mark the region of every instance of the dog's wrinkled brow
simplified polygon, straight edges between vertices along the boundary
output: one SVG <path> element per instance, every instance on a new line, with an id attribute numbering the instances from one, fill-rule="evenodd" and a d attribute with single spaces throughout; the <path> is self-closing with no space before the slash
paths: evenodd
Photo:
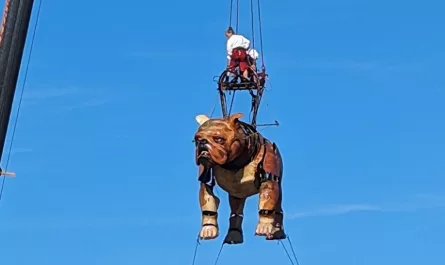
<path id="1" fill-rule="evenodd" d="M 233 130 L 232 128 L 228 126 L 227 122 L 218 120 L 214 120 L 207 122 L 201 126 L 201 130 L 211 129 L 214 130 L 219 130 L 217 129 L 224 130 L 228 130 L 232 131 Z"/>

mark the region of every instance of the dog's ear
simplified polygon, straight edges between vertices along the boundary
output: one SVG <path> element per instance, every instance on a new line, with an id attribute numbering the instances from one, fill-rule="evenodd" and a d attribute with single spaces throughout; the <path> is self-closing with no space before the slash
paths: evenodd
<path id="1" fill-rule="evenodd" d="M 237 124 L 240 118 L 244 116 L 242 113 L 236 113 L 232 115 L 229 118 L 230 122 L 235 125 Z"/>
<path id="2" fill-rule="evenodd" d="M 198 114 L 195 118 L 199 125 L 201 125 L 210 119 L 207 115 L 201 114 L 199 116 Z"/>

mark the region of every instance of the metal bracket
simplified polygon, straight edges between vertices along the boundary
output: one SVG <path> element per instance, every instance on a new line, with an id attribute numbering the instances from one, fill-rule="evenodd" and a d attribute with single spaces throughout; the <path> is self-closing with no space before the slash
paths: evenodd
<path id="1" fill-rule="evenodd" d="M 13 172 L 3 172 L 3 171 L 0 167 L 0 175 L 2 175 L 6 177 L 11 177 L 15 178 L 16 176 L 17 175 Z"/>
<path id="2" fill-rule="evenodd" d="M 259 127 L 272 126 L 279 126 L 279 122 L 275 120 L 275 122 L 274 123 L 264 124 L 259 124 L 255 126 Z"/>

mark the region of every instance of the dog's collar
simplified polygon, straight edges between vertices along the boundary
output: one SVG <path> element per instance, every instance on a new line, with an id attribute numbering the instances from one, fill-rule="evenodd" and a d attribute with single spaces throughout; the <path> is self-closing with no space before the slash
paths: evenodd
<path id="1" fill-rule="evenodd" d="M 245 154 L 243 151 L 243 156 L 249 159 L 245 161 L 245 165 L 240 165 L 235 162 L 228 163 L 222 167 L 226 169 L 238 169 L 239 167 L 243 167 L 252 162 L 256 157 L 259 152 L 261 147 L 265 144 L 263 138 L 253 126 L 245 122 L 239 121 L 240 127 L 243 131 L 244 136 L 246 143 L 246 147 Z"/>
<path id="2" fill-rule="evenodd" d="M 259 134 L 255 127 L 254 127 L 250 124 L 244 122 L 240 122 L 240 126 L 244 133 L 246 138 L 248 150 L 249 151 L 250 163 L 256 156 L 256 155 L 259 151 L 260 147 L 264 144 L 264 140 L 263 139 Z"/>

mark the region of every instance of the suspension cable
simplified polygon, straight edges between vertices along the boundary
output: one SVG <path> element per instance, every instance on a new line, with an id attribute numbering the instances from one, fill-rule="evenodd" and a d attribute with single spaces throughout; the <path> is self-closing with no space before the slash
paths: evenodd
<path id="1" fill-rule="evenodd" d="M 263 45 L 262 26 L 261 9 L 260 4 L 260 0 L 257 0 L 258 10 L 259 35 L 260 41 L 260 48 L 261 62 L 262 66 L 261 67 L 262 73 L 264 76 L 265 72 L 264 51 Z M 252 33 L 251 40 L 251 48 L 255 49 L 255 11 L 254 0 L 250 0 L 251 29 Z M 254 100 L 251 112 L 254 111 L 254 116 L 252 122 L 254 125 L 256 122 L 256 117 L 257 113 L 256 113 L 260 103 L 262 95 L 262 89 L 258 89 L 257 95 L 253 95 L 251 90 L 250 91 Z M 235 32 L 238 33 L 239 29 L 239 0 L 236 0 L 236 23 Z M 233 5 L 233 0 L 230 0 L 230 12 L 229 21 L 230 27 L 232 27 Z M 235 95 L 233 92 L 232 98 L 232 102 L 230 106 L 229 114 L 232 108 Z M 260 86 L 259 80 L 257 77 L 258 87 Z M 258 67 L 256 67 L 256 71 L 258 71 Z"/>
<path id="2" fill-rule="evenodd" d="M 221 246 L 215 261 L 214 265 L 217 265 L 223 249 L 225 244 L 223 243 Z"/>
<path id="3" fill-rule="evenodd" d="M 199 244 L 200 246 L 199 234 L 196 241 L 196 243 L 194 253 L 192 265 L 194 265 L 196 260 L 197 252 Z"/>
<path id="4" fill-rule="evenodd" d="M 233 0 L 231 0 L 230 5 L 229 21 L 229 27 L 233 26 L 232 25 L 232 20 L 233 6 Z"/>
<path id="5" fill-rule="evenodd" d="M 251 4 L 251 18 L 252 34 L 252 48 L 255 49 L 255 35 L 254 18 L 254 4 L 253 0 L 250 0 Z"/>
<path id="6" fill-rule="evenodd" d="M 235 28 L 235 32 L 238 33 L 239 23 L 239 0 L 236 0 L 236 19 Z M 230 3 L 229 23 L 229 27 L 232 27 L 233 8 L 233 1 L 235 0 L 231 0 Z"/>
<path id="7" fill-rule="evenodd" d="M 232 98 L 230 105 L 229 111 L 228 114 L 230 117 L 232 110 L 233 106 L 236 92 L 236 91 L 237 90 L 233 91 Z"/>
<path id="8" fill-rule="evenodd" d="M 284 250 L 287 257 L 292 265 L 300 265 L 298 259 L 296 255 L 291 241 L 290 240 L 289 236 L 287 234 L 287 240 L 289 244 L 291 249 L 292 249 L 293 257 L 291 255 L 283 242 L 283 240 L 278 240 L 278 246 L 280 243 Z M 197 254 L 198 248 L 200 244 L 200 240 L 199 235 L 195 246 L 193 258 L 192 265 L 195 265 Z M 214 265 L 217 265 L 223 249 L 226 243 L 223 243 L 220 248 L 215 261 Z M 295 258 L 295 263 L 294 261 Z"/>
<path id="9" fill-rule="evenodd" d="M 18 105 L 18 107 L 13 128 L 12 133 L 11 141 L 8 152 L 5 168 L 5 172 L 7 172 L 7 170 L 11 156 L 14 139 L 20 112 L 21 105 L 22 101 L 27 80 L 29 68 L 33 50 L 36 34 L 38 23 L 39 21 L 41 8 L 43 0 L 40 0 L 38 8 L 36 17 L 36 21 L 34 25 L 33 33 L 30 46 L 30 49 L 24 75 L 24 80 L 22 85 L 22 89 L 19 100 Z M 0 190 L 0 201 L 2 200 L 3 196 L 4 189 L 6 176 L 1 176 L 3 177 Z"/>
<path id="10" fill-rule="evenodd" d="M 236 20 L 236 29 L 235 31 L 238 35 L 239 23 L 239 0 L 237 0 L 236 13 L 237 11 Z"/>
<path id="11" fill-rule="evenodd" d="M 260 42 L 262 63 L 262 67 L 263 69 L 265 68 L 264 59 L 263 40 L 262 33 L 262 28 L 261 13 L 260 4 L 260 0 L 257 0 L 258 8 L 259 26 Z"/>

